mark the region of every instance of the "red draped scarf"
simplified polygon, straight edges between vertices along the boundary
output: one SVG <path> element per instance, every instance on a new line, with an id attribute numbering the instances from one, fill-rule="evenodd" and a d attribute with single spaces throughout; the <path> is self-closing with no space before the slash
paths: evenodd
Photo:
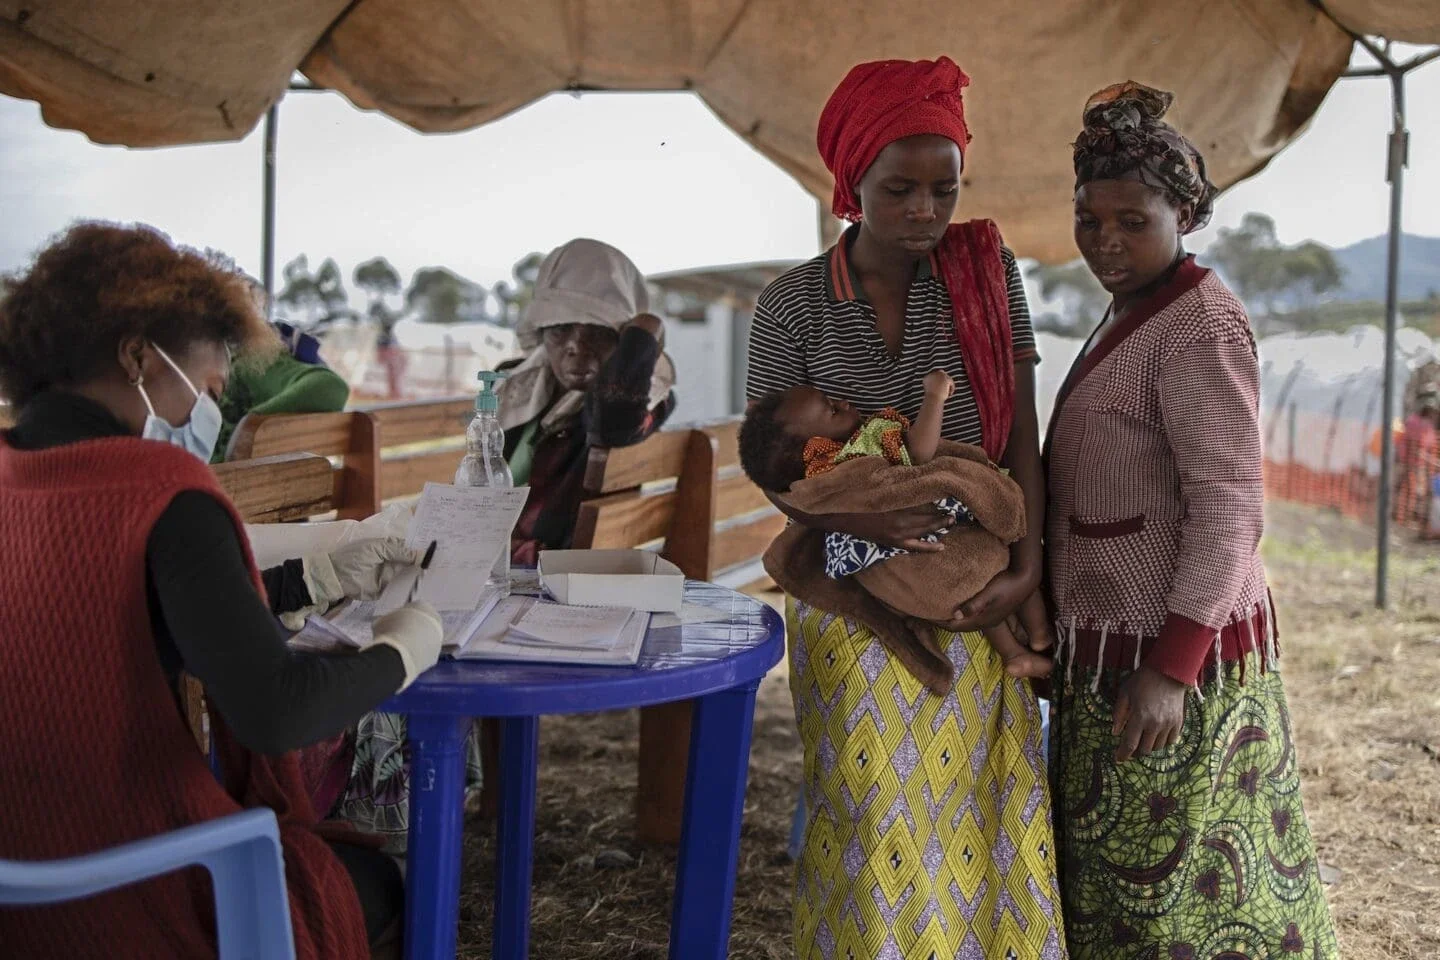
<path id="1" fill-rule="evenodd" d="M 948 56 L 932 61 L 885 60 L 860 64 L 853 68 L 832 94 L 823 111 L 817 133 L 818 150 L 835 179 L 832 209 L 837 217 L 858 221 L 862 217 L 855 188 L 880 152 L 893 141 L 916 135 L 941 135 L 953 140 L 964 152 L 971 139 L 964 117 L 962 92 L 970 80 Z M 1014 371 L 1007 281 L 1001 257 L 1001 236 L 993 221 L 979 220 L 949 226 L 935 253 L 951 301 L 955 331 L 980 416 L 983 447 L 992 460 L 999 460 L 1005 450 L 1014 414 Z"/>

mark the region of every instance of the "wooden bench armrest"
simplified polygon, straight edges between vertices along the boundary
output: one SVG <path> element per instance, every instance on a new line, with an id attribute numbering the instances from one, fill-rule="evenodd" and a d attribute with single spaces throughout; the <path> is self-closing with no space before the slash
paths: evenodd
<path id="1" fill-rule="evenodd" d="M 588 495 L 608 494 L 654 482 L 680 476 L 686 460 L 690 430 L 684 429 L 662 429 L 639 443 L 626 447 L 606 448 L 592 447 L 589 452 L 583 487 Z"/>
<path id="2" fill-rule="evenodd" d="M 325 457 L 307 453 L 291 453 L 256 459 L 222 463 L 214 466 L 214 472 L 244 521 L 251 523 L 281 522 L 306 518 L 331 511 L 334 507 L 334 477 L 331 465 Z"/>

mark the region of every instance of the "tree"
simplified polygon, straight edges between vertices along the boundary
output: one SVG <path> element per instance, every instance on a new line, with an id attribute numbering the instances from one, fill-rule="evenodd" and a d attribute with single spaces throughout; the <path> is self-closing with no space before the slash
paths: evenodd
<path id="1" fill-rule="evenodd" d="M 385 257 L 376 257 L 358 265 L 353 274 L 353 280 L 356 286 L 365 292 L 372 302 L 383 301 L 386 297 L 399 293 L 401 288 L 401 277 Z"/>
<path id="2" fill-rule="evenodd" d="M 364 291 L 369 299 L 367 312 L 370 318 L 388 331 L 393 326 L 397 318 L 387 299 L 401 290 L 400 276 L 393 266 L 384 257 L 375 257 L 358 265 L 353 274 L 353 279 L 357 287 Z"/>
<path id="3" fill-rule="evenodd" d="M 512 282 L 502 281 L 494 287 L 493 292 L 500 306 L 499 325 L 514 327 L 533 299 L 540 267 L 546 256 L 538 252 L 531 252 L 516 262 L 512 269 Z"/>
<path id="4" fill-rule="evenodd" d="M 1257 303 L 1273 295 L 1278 285 L 1277 263 L 1273 253 L 1280 248 L 1274 220 L 1263 214 L 1251 212 L 1246 214 L 1238 228 L 1223 228 L 1205 255 L 1226 278 L 1245 301 Z"/>
<path id="5" fill-rule="evenodd" d="M 305 329 L 313 329 L 342 317 L 353 316 L 348 306 L 348 299 L 339 268 L 333 259 L 327 258 L 313 274 L 310 270 L 307 255 L 301 254 L 285 265 L 282 271 L 284 286 L 274 300 L 282 309 L 284 319 Z"/>
<path id="6" fill-rule="evenodd" d="M 324 308 L 323 320 L 330 321 L 350 313 L 348 306 L 348 295 L 344 287 L 342 274 L 335 261 L 327 257 L 316 272 L 314 279 L 317 293 Z"/>
<path id="7" fill-rule="evenodd" d="M 323 309 L 323 302 L 315 279 L 310 270 L 307 255 L 301 254 L 286 264 L 282 269 L 284 284 L 275 301 L 284 319 L 301 327 L 308 328 L 314 325 Z"/>
<path id="8" fill-rule="evenodd" d="M 1340 286 L 1344 275 L 1331 250 L 1310 240 L 1291 248 L 1285 247 L 1279 241 L 1274 220 L 1262 213 L 1246 213 L 1238 229 L 1222 229 L 1205 258 L 1215 265 L 1247 303 L 1253 307 L 1263 306 L 1265 314 L 1274 314 L 1279 306 L 1313 305 L 1315 299 Z"/>
<path id="9" fill-rule="evenodd" d="M 458 275 L 443 267 L 426 267 L 416 272 L 405 295 L 406 304 L 425 323 L 452 323 L 487 319 L 485 311 L 487 292 L 484 287 Z"/>
<path id="10" fill-rule="evenodd" d="M 1312 241 L 1307 241 L 1292 249 L 1284 252 L 1280 265 L 1284 289 L 1293 294 L 1297 293 L 1306 300 L 1317 298 L 1341 285 L 1343 278 L 1343 272 L 1330 249 Z"/>
<path id="11" fill-rule="evenodd" d="M 1061 322 L 1057 331 L 1070 333 L 1085 332 L 1099 322 L 1110 302 L 1110 296 L 1095 278 L 1082 259 L 1061 265 L 1035 265 L 1029 272 L 1030 281 L 1038 286 L 1041 297 L 1046 300 L 1058 299 L 1061 303 Z"/>

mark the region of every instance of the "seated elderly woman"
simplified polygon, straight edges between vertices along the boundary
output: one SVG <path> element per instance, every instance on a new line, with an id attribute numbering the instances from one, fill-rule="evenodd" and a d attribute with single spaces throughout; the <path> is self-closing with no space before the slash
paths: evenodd
<path id="1" fill-rule="evenodd" d="M 512 536 L 512 563 L 534 566 L 541 550 L 570 547 L 590 448 L 633 445 L 653 434 L 675 409 L 673 362 L 663 352 L 663 324 L 649 312 L 649 296 L 642 273 L 624 253 L 604 243 L 577 238 L 553 250 L 539 267 L 535 295 L 517 331 L 525 357 L 500 365 L 511 374 L 499 387 L 500 421 L 505 431 L 505 453 L 516 485 L 530 485 L 531 495 Z M 498 770 L 498 727 L 492 720 L 482 723 L 481 757 L 484 771 Z M 496 810 L 496 777 L 488 776 L 478 799 L 480 811 L 489 817 Z"/>
<path id="2" fill-rule="evenodd" d="M 674 407 L 672 365 L 659 346 L 664 331 L 658 318 L 648 314 L 648 296 L 642 274 L 622 252 L 594 240 L 576 239 L 551 252 L 540 266 L 535 294 L 518 331 L 526 357 L 501 366 L 512 373 L 499 389 L 501 422 L 506 431 L 505 453 L 517 486 L 529 484 L 532 493 L 512 539 L 512 559 L 516 564 L 534 565 L 540 550 L 570 545 L 590 445 L 619 446 L 639 442 L 660 426 Z M 397 855 L 405 851 L 409 822 L 410 771 L 406 753 L 405 718 L 395 714 L 373 713 L 363 718 L 339 758 L 348 764 L 348 777 L 338 804 L 327 806 L 334 816 L 385 837 L 385 850 Z M 488 721 L 480 726 L 484 736 L 467 740 L 465 753 L 467 809 L 493 817 L 497 798 L 494 771 L 498 769 L 498 727 Z"/>
<path id="3" fill-rule="evenodd" d="M 673 362 L 663 352 L 663 325 L 649 311 L 649 298 L 642 273 L 620 250 L 593 240 L 575 239 L 550 252 L 539 269 L 535 294 L 517 332 L 525 358 L 502 365 L 511 375 L 499 388 L 501 424 L 505 431 L 505 452 L 517 486 L 528 484 L 532 493 L 512 538 L 512 562 L 533 565 L 540 550 L 570 546 L 590 447 L 622 447 L 640 442 L 662 425 L 675 407 Z"/>

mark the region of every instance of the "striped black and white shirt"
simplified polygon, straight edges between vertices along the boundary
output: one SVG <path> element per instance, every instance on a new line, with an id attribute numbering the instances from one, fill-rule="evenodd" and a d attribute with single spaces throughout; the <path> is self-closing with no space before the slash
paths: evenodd
<path id="1" fill-rule="evenodd" d="M 848 401 L 867 414 L 892 406 L 913 421 L 924 396 L 923 377 L 933 369 L 944 369 L 955 381 L 955 393 L 946 405 L 941 435 L 947 440 L 980 445 L 981 423 L 953 326 L 950 299 L 933 256 L 919 262 L 907 299 L 903 341 L 898 356 L 891 357 L 876 325 L 876 315 L 849 263 L 847 247 L 853 228 L 833 248 L 775 279 L 759 296 L 750 333 L 747 384 L 748 399 L 807 383 L 831 397 Z M 1002 259 L 1006 273 L 1014 358 L 1018 361 L 1038 359 L 1020 272 L 1012 252 L 1002 247 Z"/>

